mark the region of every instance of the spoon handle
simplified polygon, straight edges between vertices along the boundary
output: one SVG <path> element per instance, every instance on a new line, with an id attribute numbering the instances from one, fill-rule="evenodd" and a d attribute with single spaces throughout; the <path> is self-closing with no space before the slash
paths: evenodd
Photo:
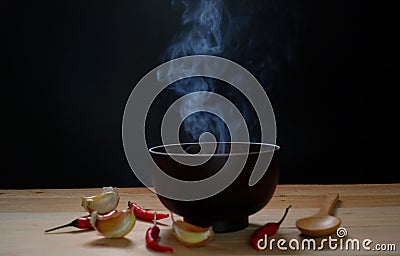
<path id="1" fill-rule="evenodd" d="M 337 193 L 328 193 L 318 213 L 318 215 L 324 216 L 326 215 L 330 215 L 331 210 L 332 211 L 336 204 L 339 199 L 339 194 Z"/>

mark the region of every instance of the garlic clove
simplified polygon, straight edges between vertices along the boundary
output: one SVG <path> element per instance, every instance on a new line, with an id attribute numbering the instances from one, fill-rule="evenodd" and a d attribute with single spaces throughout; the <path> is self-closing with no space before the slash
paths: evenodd
<path id="1" fill-rule="evenodd" d="M 179 220 L 178 221 L 174 221 L 173 226 L 173 233 L 178 240 L 184 245 L 190 247 L 196 247 L 205 245 L 208 242 L 214 237 L 214 233 L 212 227 L 206 228 L 199 227 L 183 221 Z"/>
<path id="2" fill-rule="evenodd" d="M 117 189 L 111 186 L 107 187 L 103 187 L 102 189 L 102 193 L 113 192 L 118 192 L 115 190 Z"/>
<path id="3" fill-rule="evenodd" d="M 118 193 L 116 191 L 112 190 L 106 190 L 108 191 L 97 195 L 86 197 L 82 197 L 82 205 L 84 209 L 90 213 L 94 211 L 96 211 L 100 214 L 105 214 L 114 210 L 117 208 L 119 201 L 120 198 Z M 104 187 L 103 190 L 104 192 Z"/>
<path id="4" fill-rule="evenodd" d="M 121 238 L 128 234 L 134 227 L 136 222 L 136 218 L 132 210 L 128 209 L 129 210 L 119 211 L 116 210 L 106 215 L 100 215 L 95 211 L 91 213 L 91 222 L 92 226 L 96 229 L 99 234 L 108 238 Z"/>

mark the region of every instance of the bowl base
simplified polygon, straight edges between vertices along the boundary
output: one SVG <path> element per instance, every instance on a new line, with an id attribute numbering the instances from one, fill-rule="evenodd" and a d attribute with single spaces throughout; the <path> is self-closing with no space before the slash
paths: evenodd
<path id="1" fill-rule="evenodd" d="M 237 231 L 242 230 L 248 227 L 249 223 L 248 218 L 248 216 L 235 216 L 237 217 L 223 220 L 214 221 L 211 223 L 213 227 L 213 231 L 216 233 L 224 233 Z M 201 221 L 196 221 L 198 220 L 188 218 L 184 218 L 185 221 L 194 225 L 205 227 L 209 226 L 209 223 L 208 225 Z"/>

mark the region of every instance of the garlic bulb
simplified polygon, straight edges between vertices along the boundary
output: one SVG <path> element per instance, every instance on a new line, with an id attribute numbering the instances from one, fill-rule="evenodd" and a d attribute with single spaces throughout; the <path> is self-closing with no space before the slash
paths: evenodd
<path id="1" fill-rule="evenodd" d="M 116 209 L 118 205 L 119 201 L 120 198 L 118 193 L 111 187 L 105 187 L 107 188 L 103 188 L 103 192 L 100 194 L 92 196 L 82 198 L 82 205 L 84 209 L 90 213 L 94 211 L 98 211 L 96 212 L 100 214 L 105 214 L 110 212 Z"/>
<path id="2" fill-rule="evenodd" d="M 91 223 L 93 227 L 97 230 L 99 234 L 108 238 L 121 238 L 128 234 L 134 227 L 136 222 L 136 218 L 134 214 L 132 209 L 130 209 L 121 211 L 115 210 L 106 215 L 99 215 L 95 210 L 91 214 Z"/>
<path id="3" fill-rule="evenodd" d="M 196 247 L 205 245 L 208 242 L 214 237 L 214 233 L 212 227 L 205 228 L 196 226 L 186 222 L 179 220 L 175 221 L 171 212 L 173 223 L 173 233 L 178 240 L 180 242 L 184 245 L 188 247 Z"/>

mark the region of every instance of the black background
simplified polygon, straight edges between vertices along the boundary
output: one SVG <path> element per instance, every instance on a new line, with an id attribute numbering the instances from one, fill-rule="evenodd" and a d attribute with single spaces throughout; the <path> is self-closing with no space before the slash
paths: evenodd
<path id="1" fill-rule="evenodd" d="M 2 79 L 3 101 L 3 116 L 5 163 L 2 168 L 1 188 L 99 187 L 111 185 L 122 187 L 139 185 L 125 158 L 121 137 L 121 122 L 126 100 L 137 82 L 153 68 L 162 63 L 162 54 L 172 39 L 181 29 L 180 21 L 181 10 L 172 10 L 169 1 L 8 1 L 2 2 L 2 58 L 4 75 Z M 378 138 L 372 128 L 374 122 L 372 93 L 373 89 L 390 82 L 395 73 L 391 51 L 398 46 L 395 39 L 395 7 L 390 2 L 344 1 L 305 1 L 296 3 L 280 1 L 259 1 L 266 6 L 265 15 L 258 16 L 256 21 L 276 47 L 274 69 L 267 81 L 266 88 L 276 115 L 278 131 L 278 144 L 282 147 L 280 183 L 362 183 L 399 182 L 398 174 L 383 169 L 378 177 L 367 174 L 377 160 L 373 152 Z M 291 42 L 292 52 L 284 54 L 284 40 Z M 149 146 L 160 142 L 157 136 L 149 139 Z"/>

